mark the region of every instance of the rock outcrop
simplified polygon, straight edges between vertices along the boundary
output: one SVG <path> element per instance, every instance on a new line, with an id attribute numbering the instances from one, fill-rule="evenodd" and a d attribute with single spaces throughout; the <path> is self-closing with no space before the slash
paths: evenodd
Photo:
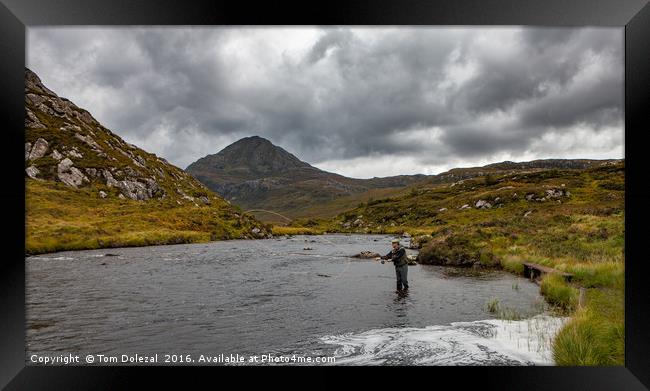
<path id="1" fill-rule="evenodd" d="M 87 177 L 77 168 L 73 166 L 73 162 L 69 158 L 65 158 L 58 164 L 57 169 L 58 179 L 62 182 L 69 186 L 76 188 L 89 181 Z"/>
<path id="2" fill-rule="evenodd" d="M 40 79 L 27 68 L 25 74 L 26 132 L 25 155 L 25 174 L 27 178 L 59 181 L 74 189 L 89 186 L 96 186 L 107 198 L 111 193 L 111 189 L 117 190 L 122 197 L 134 200 L 144 201 L 155 198 L 160 199 L 170 196 L 183 201 L 198 198 L 203 206 L 209 204 L 208 189 L 202 184 L 178 168 L 173 166 L 163 159 L 148 153 L 125 141 L 104 127 L 85 110 L 80 108 L 69 100 L 58 96 L 43 85 Z M 183 195 L 178 195 L 176 189 L 180 189 Z"/>

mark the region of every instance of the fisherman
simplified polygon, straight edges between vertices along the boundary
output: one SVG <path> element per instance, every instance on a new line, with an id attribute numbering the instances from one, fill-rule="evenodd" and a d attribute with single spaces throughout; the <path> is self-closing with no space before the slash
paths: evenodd
<path id="1" fill-rule="evenodd" d="M 409 289 L 407 277 L 408 267 L 408 260 L 405 249 L 400 243 L 398 239 L 394 239 L 391 241 L 392 249 L 387 255 L 375 258 L 375 260 L 385 260 L 392 261 L 395 267 L 397 287 L 396 293 L 406 293 Z"/>

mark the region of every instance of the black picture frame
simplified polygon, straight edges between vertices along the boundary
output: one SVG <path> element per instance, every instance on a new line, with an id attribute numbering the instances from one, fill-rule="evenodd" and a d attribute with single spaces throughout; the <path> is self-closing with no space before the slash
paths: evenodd
<path id="1" fill-rule="evenodd" d="M 258 3 L 226 1 L 115 0 L 106 2 L 86 0 L 0 0 L 0 46 L 2 55 L 0 77 L 0 116 L 3 120 L 2 181 L 0 201 L 4 211 L 5 232 L 0 289 L 0 312 L 2 316 L 0 343 L 0 385 L 9 389 L 123 389 L 157 380 L 169 381 L 177 379 L 184 383 L 209 369 L 210 388 L 224 384 L 224 371 L 215 376 L 213 370 L 257 371 L 263 368 L 113 367 L 57 367 L 25 366 L 25 275 L 24 250 L 25 196 L 23 164 L 24 132 L 24 76 L 26 27 L 42 25 L 238 25 L 506 25 L 565 26 L 618 26 L 625 29 L 625 118 L 626 202 L 625 292 L 626 330 L 625 367 L 437 367 L 389 369 L 405 371 L 393 376 L 368 368 L 341 369 L 364 384 L 372 377 L 381 381 L 396 381 L 398 387 L 419 386 L 464 388 L 471 383 L 483 388 L 505 389 L 642 390 L 650 387 L 650 349 L 648 303 L 650 284 L 644 281 L 648 268 L 644 255 L 645 223 L 650 220 L 650 191 L 648 178 L 644 177 L 647 145 L 643 141 L 647 130 L 650 104 L 650 7 L 647 0 L 458 0 L 454 1 L 392 0 L 305 2 L 300 3 L 268 1 Z M 291 381 L 283 368 L 265 369 L 264 376 L 255 376 L 269 385 L 306 386 L 331 384 L 341 386 L 340 377 L 320 373 L 308 383 Z M 227 378 L 247 384 L 252 377 L 242 372 Z M 326 370 L 311 368 L 289 369 L 303 371 Z M 280 378 L 282 382 L 273 382 L 269 376 Z"/>

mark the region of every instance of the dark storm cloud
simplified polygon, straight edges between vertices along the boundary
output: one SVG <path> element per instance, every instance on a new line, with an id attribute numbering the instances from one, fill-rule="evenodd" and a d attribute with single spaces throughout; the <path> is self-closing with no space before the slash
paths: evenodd
<path id="1" fill-rule="evenodd" d="M 408 158 L 410 166 L 401 171 L 428 172 L 451 165 L 469 165 L 505 156 L 515 158 L 574 157 L 622 157 L 623 38 L 621 29 L 515 28 L 287 28 L 29 28 L 28 63 L 50 88 L 91 111 L 103 123 L 123 137 L 183 167 L 206 154 L 214 153 L 241 137 L 258 133 L 313 164 L 361 176 L 388 175 L 376 159 Z M 594 137 L 589 143 L 579 143 L 576 137 Z"/>

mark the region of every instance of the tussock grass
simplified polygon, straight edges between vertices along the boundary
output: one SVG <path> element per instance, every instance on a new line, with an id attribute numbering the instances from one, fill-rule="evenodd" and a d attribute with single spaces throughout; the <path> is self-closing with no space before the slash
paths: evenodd
<path id="1" fill-rule="evenodd" d="M 487 310 L 491 313 L 496 313 L 499 309 L 500 303 L 498 299 L 494 298 L 493 298 L 486 304 Z"/>
<path id="2" fill-rule="evenodd" d="M 624 308 L 623 291 L 616 289 L 608 289 L 604 290 L 592 289 L 587 291 L 587 302 L 557 335 L 553 343 L 553 356 L 557 365 L 624 365 L 624 339 L 625 335 L 624 322 Z"/>
<path id="3" fill-rule="evenodd" d="M 562 276 L 558 274 L 548 274 L 544 276 L 540 285 L 540 292 L 545 298 L 547 302 L 556 306 L 565 311 L 569 312 L 575 309 L 578 303 L 579 294 L 579 290 L 567 284 Z"/>

